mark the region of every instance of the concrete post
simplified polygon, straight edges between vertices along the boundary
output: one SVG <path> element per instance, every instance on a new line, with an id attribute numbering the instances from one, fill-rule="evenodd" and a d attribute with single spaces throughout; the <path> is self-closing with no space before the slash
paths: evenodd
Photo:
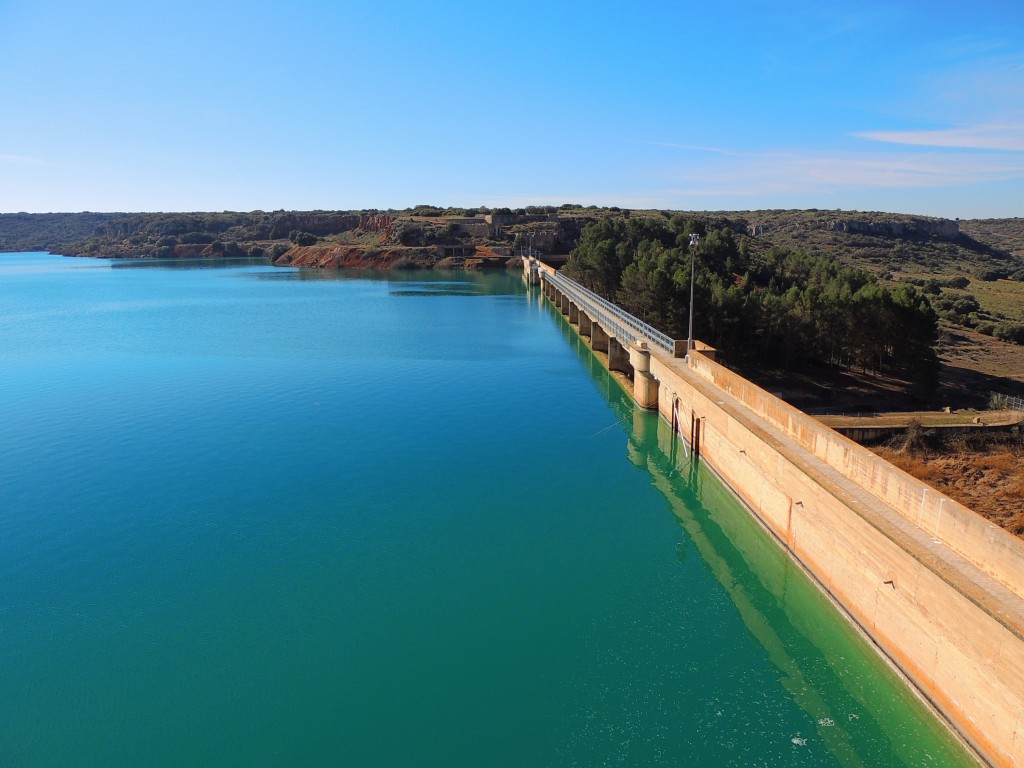
<path id="1" fill-rule="evenodd" d="M 580 312 L 578 306 L 570 301 L 569 308 L 568 316 L 570 324 L 578 324 L 579 320 Z"/>
<path id="2" fill-rule="evenodd" d="M 567 316 L 570 312 L 571 300 L 567 294 L 562 294 L 560 298 L 559 307 L 562 314 Z"/>
<path id="3" fill-rule="evenodd" d="M 608 364 L 609 370 L 621 372 L 631 376 L 633 372 L 628 352 L 619 342 L 615 337 L 609 337 L 608 346 Z"/>
<path id="4" fill-rule="evenodd" d="M 593 322 L 590 318 L 584 311 L 579 311 L 579 335 L 589 338 L 592 334 L 592 328 Z"/>
<path id="5" fill-rule="evenodd" d="M 592 322 L 591 347 L 593 350 L 607 353 L 609 346 L 609 337 L 602 327 L 596 322 Z"/>

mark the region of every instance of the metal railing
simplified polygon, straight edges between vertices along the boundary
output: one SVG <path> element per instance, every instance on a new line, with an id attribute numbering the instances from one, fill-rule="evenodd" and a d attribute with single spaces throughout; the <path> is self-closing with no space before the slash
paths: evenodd
<path id="1" fill-rule="evenodd" d="M 591 319 L 597 321 L 623 344 L 631 343 L 641 340 L 650 342 L 673 355 L 675 348 L 675 340 L 626 312 L 612 303 L 585 288 L 581 285 L 559 273 L 544 274 L 556 287 L 571 298 L 578 307 L 586 312 Z"/>

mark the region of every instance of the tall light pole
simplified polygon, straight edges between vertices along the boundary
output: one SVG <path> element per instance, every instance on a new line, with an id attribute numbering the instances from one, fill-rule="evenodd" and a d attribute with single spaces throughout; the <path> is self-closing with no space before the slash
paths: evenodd
<path id="1" fill-rule="evenodd" d="M 700 240 L 700 235 L 696 233 L 690 233 L 690 240 L 691 262 L 691 279 L 690 290 L 689 313 L 689 323 L 686 359 L 689 359 L 690 352 L 693 348 L 693 326 L 694 304 L 694 280 L 695 252 Z"/>

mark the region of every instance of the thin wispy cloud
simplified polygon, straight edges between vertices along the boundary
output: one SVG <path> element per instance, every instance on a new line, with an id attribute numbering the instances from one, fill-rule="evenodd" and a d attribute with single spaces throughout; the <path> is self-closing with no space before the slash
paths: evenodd
<path id="1" fill-rule="evenodd" d="M 39 160 L 29 157 L 11 154 L 0 154 L 0 163 L 28 165 L 36 165 L 41 164 Z"/>
<path id="2" fill-rule="evenodd" d="M 1017 152 L 1024 151 L 1024 123 L 968 126 L 947 129 L 910 131 L 871 131 L 854 133 L 855 137 L 881 142 L 907 145 L 967 149 L 999 150 Z"/>
<path id="3" fill-rule="evenodd" d="M 679 172 L 670 191 L 673 195 L 702 196 L 737 196 L 746 197 L 788 193 L 827 194 L 847 190 L 882 190 L 931 188 L 972 185 L 1024 177 L 1024 158 L 990 153 L 971 153 L 960 155 L 941 153 L 834 153 L 809 151 L 799 152 L 748 154 L 739 162 L 734 159 L 701 163 Z"/>

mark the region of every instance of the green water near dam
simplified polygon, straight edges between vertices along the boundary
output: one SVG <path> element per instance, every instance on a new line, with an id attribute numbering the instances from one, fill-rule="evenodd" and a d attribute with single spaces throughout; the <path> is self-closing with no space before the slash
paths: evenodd
<path id="1" fill-rule="evenodd" d="M 561 317 L 511 275 L 432 273 L 347 274 L 279 269 L 253 262 L 158 263 L 71 259 L 39 254 L 0 254 L 0 659 L 0 764 L 14 766 L 458 766 L 752 766 L 948 766 L 973 764 L 965 753 L 711 474 L 692 466 L 656 416 L 639 412 Z"/>

